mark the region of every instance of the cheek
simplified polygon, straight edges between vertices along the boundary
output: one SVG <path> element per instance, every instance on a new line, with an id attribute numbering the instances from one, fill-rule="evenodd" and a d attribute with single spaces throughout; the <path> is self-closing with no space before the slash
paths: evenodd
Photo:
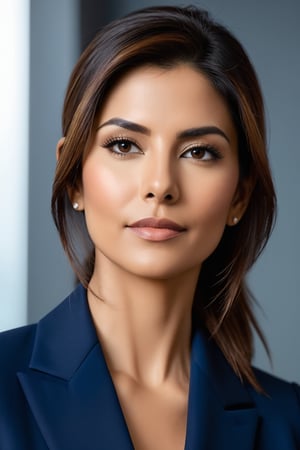
<path id="1" fill-rule="evenodd" d="M 120 192 L 122 192 L 119 179 L 113 173 L 103 166 L 97 167 L 87 162 L 83 169 L 82 178 L 82 184 L 83 188 L 82 199 L 87 228 L 92 241 L 96 248 L 102 235 L 106 235 L 106 239 L 111 239 L 110 233 L 114 230 L 112 226 L 115 222 L 116 211 L 121 207 Z"/>
<path id="2" fill-rule="evenodd" d="M 221 239 L 229 217 L 232 204 L 235 194 L 238 182 L 238 171 L 232 171 L 229 176 L 216 177 L 213 181 L 203 180 L 202 186 L 198 188 L 198 196 L 194 195 L 193 208 L 194 213 L 193 216 L 193 238 L 200 253 L 203 261 L 213 252 L 218 245 Z"/>
<path id="3" fill-rule="evenodd" d="M 103 166 L 97 168 L 87 165 L 83 171 L 83 205 L 87 215 L 96 211 L 104 215 L 110 211 L 117 211 L 122 205 L 128 195 L 128 186 L 116 172 L 114 172 Z"/>
<path id="4" fill-rule="evenodd" d="M 193 198 L 194 207 L 199 216 L 202 220 L 211 222 L 211 225 L 215 224 L 217 226 L 223 223 L 225 225 L 235 195 L 238 183 L 238 170 L 234 168 L 232 170 L 224 173 L 216 173 L 214 177 L 206 177 L 201 180 L 196 189 L 193 196 L 191 190 L 189 194 L 190 198 Z"/>
<path id="5" fill-rule="evenodd" d="M 227 186 L 219 191 L 218 190 L 210 193 L 212 194 L 203 199 L 203 209 L 205 209 L 208 220 L 213 220 L 216 224 L 226 222 L 231 207 L 235 191 L 235 189 L 231 189 Z"/>

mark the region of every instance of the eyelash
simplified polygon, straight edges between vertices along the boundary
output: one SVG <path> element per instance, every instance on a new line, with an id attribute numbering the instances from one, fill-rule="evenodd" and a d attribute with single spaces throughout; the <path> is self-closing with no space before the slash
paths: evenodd
<path id="1" fill-rule="evenodd" d="M 138 144 L 132 139 L 130 139 L 120 136 L 116 137 L 115 137 L 107 139 L 102 145 L 102 147 L 107 149 L 112 153 L 113 153 L 115 157 L 119 157 L 122 158 L 126 157 L 130 154 L 133 154 L 131 153 L 121 152 L 119 153 L 113 150 L 113 147 L 117 144 L 121 143 L 125 143 L 131 145 L 133 145 L 139 149 L 139 148 Z M 139 152 L 135 152 L 133 153 L 137 153 Z"/>
<path id="2" fill-rule="evenodd" d="M 181 155 L 183 158 L 183 155 L 194 150 L 200 149 L 201 150 L 205 152 L 208 152 L 211 156 L 212 157 L 211 160 L 219 160 L 223 158 L 223 156 L 221 152 L 215 147 L 209 144 L 194 144 L 192 145 L 186 149 L 184 151 Z M 196 160 L 198 159 L 196 158 L 192 158 Z M 199 159 L 200 161 L 202 160 L 200 159 Z"/>
<path id="3" fill-rule="evenodd" d="M 108 149 L 112 153 L 113 153 L 115 157 L 124 158 L 131 154 L 135 154 L 139 152 L 127 153 L 117 152 L 112 149 L 116 144 L 123 143 L 136 146 L 140 151 L 140 149 L 136 141 L 131 138 L 130 139 L 122 136 L 117 137 L 109 138 L 102 145 L 102 147 Z M 219 160 L 223 158 L 223 154 L 213 146 L 209 144 L 194 144 L 189 147 L 182 152 L 180 157 L 184 157 L 183 155 L 196 149 L 200 149 L 206 152 L 210 153 L 212 158 L 207 161 L 216 160 Z M 203 160 L 199 159 L 199 161 L 205 161 L 207 160 Z M 190 158 L 196 160 L 198 158 Z"/>

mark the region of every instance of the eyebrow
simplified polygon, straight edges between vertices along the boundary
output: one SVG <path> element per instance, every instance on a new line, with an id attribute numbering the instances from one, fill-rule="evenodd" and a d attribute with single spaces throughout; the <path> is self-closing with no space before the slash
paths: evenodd
<path id="1" fill-rule="evenodd" d="M 131 131 L 138 132 L 143 134 L 150 135 L 151 133 L 149 129 L 148 128 L 136 123 L 120 118 L 113 118 L 98 126 L 97 129 L 98 130 L 105 126 L 112 125 L 116 125 L 122 128 L 127 129 Z"/>
<path id="2" fill-rule="evenodd" d="M 177 138 L 180 139 L 195 137 L 201 137 L 206 135 L 215 134 L 222 136 L 226 141 L 230 143 L 230 141 L 228 137 L 223 130 L 215 126 L 204 126 L 202 127 L 196 127 L 185 130 L 177 134 Z M 148 135 L 152 134 L 151 133 L 150 129 L 142 125 L 120 118 L 115 117 L 105 122 L 97 127 L 97 131 L 103 127 L 111 125 L 115 125 L 128 130 Z"/>
<path id="3" fill-rule="evenodd" d="M 204 126 L 202 127 L 197 127 L 185 130 L 181 132 L 177 135 L 177 138 L 181 139 L 185 138 L 194 137 L 201 137 L 206 135 L 215 134 L 222 136 L 229 144 L 231 142 L 230 141 L 228 137 L 223 130 L 215 126 Z"/>

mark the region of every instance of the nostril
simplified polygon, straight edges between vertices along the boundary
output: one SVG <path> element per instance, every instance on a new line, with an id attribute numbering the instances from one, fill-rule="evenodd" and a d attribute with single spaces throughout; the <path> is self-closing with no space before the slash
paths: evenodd
<path id="1" fill-rule="evenodd" d="M 168 201 L 168 202 L 173 200 L 173 195 L 171 194 L 166 194 L 161 197 L 161 199 L 165 200 L 163 201 Z M 148 192 L 146 196 L 147 199 L 156 198 L 156 197 L 160 197 L 160 196 L 155 194 L 152 192 Z"/>
<path id="2" fill-rule="evenodd" d="M 153 198 L 156 196 L 151 192 L 149 192 L 146 197 L 147 198 Z"/>

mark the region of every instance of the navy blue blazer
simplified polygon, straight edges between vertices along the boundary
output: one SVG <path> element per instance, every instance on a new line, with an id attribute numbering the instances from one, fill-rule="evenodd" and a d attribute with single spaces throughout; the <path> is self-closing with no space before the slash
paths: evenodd
<path id="1" fill-rule="evenodd" d="M 71 295 L 37 324 L 2 333 L 0 337 L 0 450 L 96 450 L 133 450 L 133 446 L 103 354 L 96 335 L 87 304 L 85 289 L 80 285 Z M 300 388 L 259 371 L 257 377 L 268 395 L 261 395 L 255 392 L 252 387 L 242 384 L 212 340 L 209 340 L 205 332 L 195 333 L 192 345 L 190 389 L 188 407 L 188 417 L 185 450 L 300 450 Z"/>

